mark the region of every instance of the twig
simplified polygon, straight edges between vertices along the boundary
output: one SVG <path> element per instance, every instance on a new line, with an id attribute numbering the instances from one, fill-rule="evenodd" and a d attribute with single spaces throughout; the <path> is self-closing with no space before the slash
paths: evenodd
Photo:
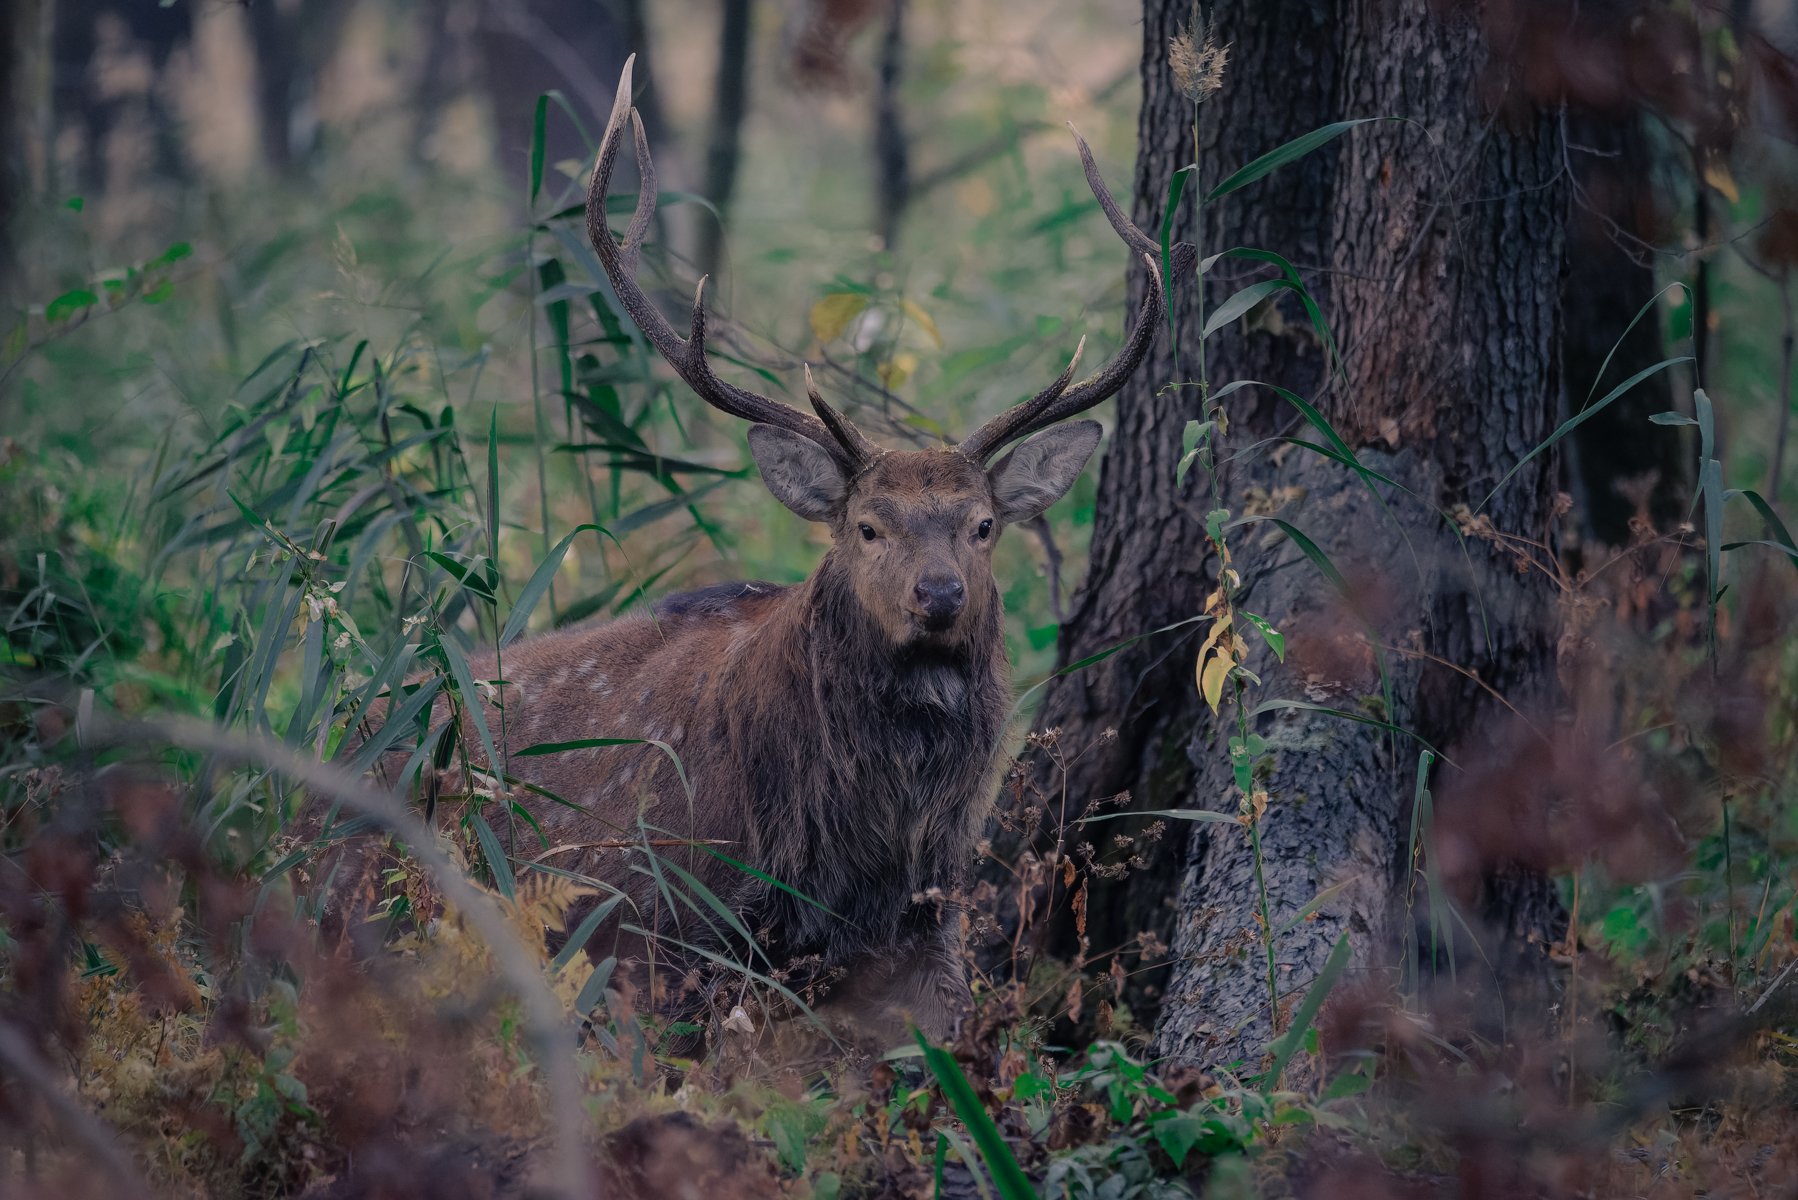
<path id="1" fill-rule="evenodd" d="M 113 1176 L 122 1197 L 147 1200 L 150 1195 L 131 1160 L 103 1124 L 72 1099 L 50 1068 L 15 1028 L 0 1024 L 0 1063 L 53 1111 L 65 1130 L 84 1152 Z"/>
<path id="2" fill-rule="evenodd" d="M 1039 514 L 1024 525 L 1041 543 L 1049 587 L 1049 604 L 1052 617 L 1059 624 L 1065 620 L 1062 598 L 1062 579 L 1061 574 L 1063 558 L 1053 538 L 1051 527 L 1045 517 Z"/>
<path id="3" fill-rule="evenodd" d="M 458 909 L 488 945 L 501 972 L 521 1005 L 523 1030 L 547 1082 L 556 1143 L 550 1189 L 565 1200 L 581 1200 L 598 1195 L 581 1135 L 582 1094 L 573 1069 L 573 1044 L 560 1001 L 548 990 L 538 966 L 492 898 L 473 885 L 438 846 L 434 834 L 393 797 L 332 766 L 300 756 L 279 743 L 240 734 L 191 718 L 169 718 L 130 723 L 93 713 L 77 725 L 83 744 L 173 744 L 273 770 L 383 827 L 406 843 L 412 856 L 431 873 L 445 900 Z"/>
<path id="4" fill-rule="evenodd" d="M 1798 966 L 1798 959 L 1794 959 L 1780 973 L 1750 1008 L 1746 1010 L 1746 1015 L 1751 1016 L 1764 1006 L 1772 995 L 1786 980 Z"/>

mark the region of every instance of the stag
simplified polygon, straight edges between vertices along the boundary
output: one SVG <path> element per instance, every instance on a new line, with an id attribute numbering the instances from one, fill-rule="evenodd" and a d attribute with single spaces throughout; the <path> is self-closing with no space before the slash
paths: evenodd
<path id="1" fill-rule="evenodd" d="M 749 424 L 748 447 L 768 490 L 799 518 L 828 526 L 832 545 L 803 584 L 733 583 L 668 597 L 637 614 L 533 637 L 473 668 L 501 682 L 487 724 L 511 748 L 635 737 L 644 741 L 508 759 L 511 773 L 542 792 L 517 792 L 548 842 L 555 866 L 615 885 L 628 899 L 594 933 L 588 952 L 647 962 L 657 953 L 690 964 L 706 953 L 717 914 L 668 901 L 667 873 L 646 860 L 652 838 L 720 846 L 722 855 L 673 851 L 676 862 L 754 932 L 769 963 L 804 962 L 839 980 L 826 1003 L 889 1022 L 901 1016 L 938 1035 L 950 1027 L 969 999 L 956 894 L 986 820 L 1011 698 L 992 552 L 1006 526 L 1037 517 L 1068 490 L 1101 440 L 1097 421 L 1063 422 L 1114 395 L 1146 356 L 1161 316 L 1160 275 L 1146 239 L 1115 206 L 1081 141 L 1088 180 L 1115 228 L 1146 261 L 1149 279 L 1128 341 L 1109 366 L 1076 385 L 1078 355 L 1044 391 L 989 421 L 956 446 L 896 451 L 877 446 L 821 396 L 806 369 L 809 414 L 721 380 L 707 359 L 702 279 L 683 339 L 636 281 L 639 251 L 655 210 L 657 180 L 625 65 L 586 200 L 589 235 L 620 305 L 700 400 Z M 640 194 L 621 243 L 607 227 L 606 196 L 627 127 L 634 136 Z"/>

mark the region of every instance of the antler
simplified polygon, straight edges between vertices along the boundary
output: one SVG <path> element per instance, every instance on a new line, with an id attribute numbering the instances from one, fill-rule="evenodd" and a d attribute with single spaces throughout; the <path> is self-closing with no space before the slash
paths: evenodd
<path id="1" fill-rule="evenodd" d="M 683 340 L 634 280 L 641 246 L 656 208 L 656 176 L 641 118 L 631 103 L 633 54 L 625 63 L 586 199 L 588 234 L 610 282 L 628 316 L 694 392 L 712 407 L 743 420 L 775 426 L 807 438 L 825 449 L 851 474 L 878 451 L 849 421 L 823 401 L 807 375 L 807 389 L 817 417 L 726 382 L 714 373 L 705 352 L 704 277 L 695 290 L 689 336 Z M 606 217 L 607 193 L 628 120 L 633 132 L 640 180 L 638 200 L 621 244 L 613 241 Z"/>
<path id="2" fill-rule="evenodd" d="M 1140 365 L 1151 347 L 1163 313 L 1163 276 L 1158 264 L 1159 244 L 1137 227 L 1116 203 L 1103 180 L 1087 143 L 1070 123 L 1090 187 L 1107 219 L 1123 241 L 1143 259 L 1149 277 L 1131 336 L 1121 351 L 1097 374 L 1070 389 L 1069 383 L 1080 356 L 1080 348 L 1060 378 L 1033 398 L 994 417 L 959 445 L 963 454 L 983 464 L 1007 444 L 1096 406 L 1116 393 Z M 1196 250 L 1187 242 L 1170 247 L 1174 275 L 1181 275 L 1196 262 Z"/>

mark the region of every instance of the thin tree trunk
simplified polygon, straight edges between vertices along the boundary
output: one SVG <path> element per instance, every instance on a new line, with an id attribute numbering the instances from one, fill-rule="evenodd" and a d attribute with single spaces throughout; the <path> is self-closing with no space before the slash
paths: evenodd
<path id="1" fill-rule="evenodd" d="M 908 142 L 900 108 L 900 98 L 904 61 L 904 24 L 906 0 L 888 0 L 886 25 L 883 31 L 875 95 L 874 140 L 876 229 L 884 250 L 893 251 L 912 192 Z"/>
<path id="2" fill-rule="evenodd" d="M 715 78 L 711 132 L 707 154 L 704 193 L 717 210 L 716 217 L 702 218 L 698 263 L 703 273 L 716 275 L 720 267 L 724 230 L 736 184 L 741 152 L 741 132 L 748 102 L 749 56 L 751 25 L 750 0 L 720 0 L 722 5 L 717 73 Z"/>
<path id="3" fill-rule="evenodd" d="M 1640 211 L 1652 167 L 1650 146 L 1639 114 L 1568 114 L 1569 160 L 1579 198 L 1569 233 L 1568 268 L 1562 284 L 1566 416 L 1578 411 L 1625 379 L 1665 358 L 1658 319 L 1652 312 L 1624 333 L 1630 321 L 1655 295 L 1652 214 Z M 1630 523 L 1642 499 L 1658 529 L 1680 518 L 1686 487 L 1685 455 L 1674 431 L 1650 423 L 1649 416 L 1673 408 L 1670 376 L 1657 373 L 1641 383 L 1582 425 L 1570 440 L 1568 479 L 1586 535 L 1609 547 L 1631 544 Z"/>
<path id="4" fill-rule="evenodd" d="M 34 197 L 40 197 L 50 185 L 52 129 L 51 89 L 54 60 L 51 51 L 54 10 L 53 0 L 11 0 L 0 21 L 0 139 L 0 305 L 10 306 L 23 299 L 18 295 L 20 227 Z"/>

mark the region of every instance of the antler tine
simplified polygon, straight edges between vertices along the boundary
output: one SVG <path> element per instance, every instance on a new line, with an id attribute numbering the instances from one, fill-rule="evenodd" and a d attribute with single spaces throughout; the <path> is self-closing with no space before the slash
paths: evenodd
<path id="1" fill-rule="evenodd" d="M 815 384 L 809 362 L 803 368 L 808 399 L 821 421 L 848 454 L 860 465 L 879 455 L 879 448 L 870 441 L 845 417 L 825 401 Z"/>
<path id="2" fill-rule="evenodd" d="M 1127 343 L 1102 370 L 1073 388 L 1066 387 L 1074 366 L 1072 362 L 1062 378 L 1036 397 L 994 418 L 961 444 L 960 452 L 983 463 L 1008 444 L 1093 407 L 1116 394 L 1139 367 L 1152 346 L 1162 318 L 1162 275 L 1152 255 L 1141 256 L 1148 273 L 1143 299 L 1137 311 L 1135 324 Z"/>
<path id="3" fill-rule="evenodd" d="M 1143 260 L 1148 276 L 1144 296 L 1128 341 L 1122 350 L 1098 373 L 1070 389 L 1033 420 L 1024 433 L 1032 433 L 1094 407 L 1117 393 L 1141 364 L 1152 347 L 1163 318 L 1163 281 L 1159 267 L 1152 256 L 1144 255 Z"/>
<path id="4" fill-rule="evenodd" d="M 1103 179 L 1089 146 L 1072 122 L 1068 122 L 1067 127 L 1074 138 L 1088 184 L 1108 221 L 1121 238 L 1138 254 L 1154 254 L 1159 252 L 1159 245 L 1131 221 L 1116 202 Z"/>
<path id="5" fill-rule="evenodd" d="M 656 208 L 655 171 L 640 116 L 630 103 L 634 54 L 626 60 L 590 183 L 587 202 L 588 235 L 616 295 L 631 320 L 695 393 L 709 405 L 737 418 L 787 429 L 820 445 L 847 467 L 860 465 L 854 449 L 818 418 L 723 381 L 712 370 L 704 352 L 703 278 L 696 289 L 690 339 L 682 339 L 636 282 L 635 273 L 640 248 Z M 637 203 L 622 245 L 613 240 L 606 218 L 606 198 L 627 122 L 632 126 L 641 181 Z"/>
<path id="6" fill-rule="evenodd" d="M 1059 399 L 1069 386 L 1083 354 L 1086 338 L 1082 336 L 1071 359 L 1058 378 L 1030 399 L 993 417 L 960 444 L 958 448 L 967 457 L 982 462 L 999 448 L 1022 435 L 1020 431 L 1026 428 Z"/>
<path id="7" fill-rule="evenodd" d="M 1093 407 L 1115 394 L 1138 368 L 1149 351 L 1162 318 L 1164 279 L 1158 264 L 1160 244 L 1137 227 L 1112 197 L 1086 141 L 1070 123 L 1087 182 L 1109 223 L 1126 245 L 1142 259 L 1149 276 L 1130 338 L 1116 357 L 1095 375 L 1070 390 L 1068 383 L 1073 367 L 1045 391 L 989 421 L 960 445 L 961 452 L 982 463 L 1009 443 Z M 1198 252 L 1189 242 L 1170 247 L 1171 266 L 1176 277 L 1193 267 Z"/>

